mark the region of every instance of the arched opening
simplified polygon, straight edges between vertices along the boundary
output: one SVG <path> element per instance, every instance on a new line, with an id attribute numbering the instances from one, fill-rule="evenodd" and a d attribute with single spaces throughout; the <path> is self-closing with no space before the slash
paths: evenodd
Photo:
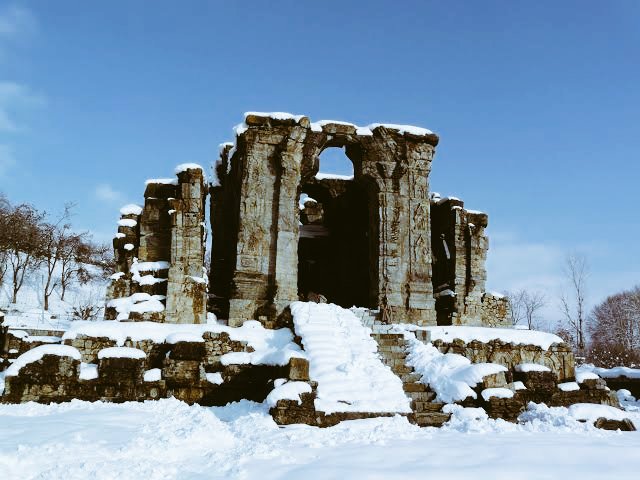
<path id="1" fill-rule="evenodd" d="M 373 260 L 371 235 L 376 235 L 378 225 L 374 225 L 370 197 L 366 184 L 353 177 L 353 165 L 341 149 L 329 148 L 320 157 L 319 173 L 302 185 L 300 200 L 300 232 L 298 250 L 298 291 L 301 296 L 313 300 L 315 295 L 322 295 L 330 302 L 346 307 L 356 306 L 375 307 L 377 295 L 371 289 L 377 287 L 377 260 Z"/>

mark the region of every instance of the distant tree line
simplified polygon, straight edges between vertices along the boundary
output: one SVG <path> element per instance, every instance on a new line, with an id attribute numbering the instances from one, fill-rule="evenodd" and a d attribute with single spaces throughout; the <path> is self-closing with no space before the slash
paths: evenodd
<path id="1" fill-rule="evenodd" d="M 542 311 L 549 303 L 544 294 L 523 289 L 506 293 L 510 303 L 510 318 L 513 325 L 523 325 L 530 329 L 536 329 L 553 331 L 572 347 L 580 359 L 607 368 L 620 365 L 635 367 L 640 366 L 640 286 L 611 295 L 589 311 L 586 302 L 586 297 L 589 269 L 586 256 L 577 254 L 571 254 L 566 257 L 563 272 L 568 288 L 559 297 L 558 305 L 559 319 L 554 325 L 544 325 L 541 316 Z"/>
<path id="2" fill-rule="evenodd" d="M 13 204 L 0 192 L 0 287 L 4 284 L 9 286 L 12 303 L 16 303 L 21 289 L 26 279 L 37 270 L 43 273 L 43 280 L 41 285 L 44 310 L 48 310 L 51 296 L 56 290 L 64 302 L 68 287 L 75 281 L 84 284 L 99 276 L 108 276 L 113 270 L 113 261 L 110 247 L 94 242 L 89 232 L 78 232 L 73 230 L 71 223 L 73 205 L 66 205 L 59 215 L 53 216 L 26 203 Z"/>

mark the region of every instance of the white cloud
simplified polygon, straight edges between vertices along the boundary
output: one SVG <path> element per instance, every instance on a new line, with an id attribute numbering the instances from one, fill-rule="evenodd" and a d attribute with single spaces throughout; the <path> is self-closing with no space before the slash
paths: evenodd
<path id="1" fill-rule="evenodd" d="M 124 202 L 124 195 L 120 192 L 114 189 L 111 185 L 107 184 L 101 184 L 96 187 L 95 195 L 98 199 L 103 201 L 116 203 L 117 202 Z"/>
<path id="2" fill-rule="evenodd" d="M 10 4 L 0 9 L 0 39 L 7 40 L 14 40 L 30 34 L 35 31 L 37 24 L 35 17 L 27 8 L 16 4 Z"/>
<path id="3" fill-rule="evenodd" d="M 563 272 L 567 253 L 577 251 L 585 255 L 588 263 L 593 263 L 598 260 L 610 259 L 612 254 L 604 247 L 593 244 L 578 245 L 578 249 L 554 243 L 543 243 L 529 241 L 511 233 L 498 232 L 489 234 L 490 246 L 487 262 L 487 290 L 501 292 L 523 289 L 543 293 L 547 303 L 541 314 L 544 327 L 552 330 L 561 318 L 559 299 L 563 291 L 569 294 L 571 290 Z M 639 283 L 637 272 L 616 268 L 612 271 L 596 269 L 592 265 L 587 281 L 586 303 L 589 310 L 609 295 L 630 288 Z"/>
<path id="4" fill-rule="evenodd" d="M 45 100 L 43 96 L 35 92 L 27 86 L 13 82 L 4 81 L 0 81 L 0 132 L 11 133 L 15 133 L 25 129 L 14 118 L 26 109 L 38 108 L 45 104 Z"/>
<path id="5" fill-rule="evenodd" d="M 6 173 L 16 162 L 11 149 L 9 146 L 0 144 L 0 178 L 4 176 Z"/>

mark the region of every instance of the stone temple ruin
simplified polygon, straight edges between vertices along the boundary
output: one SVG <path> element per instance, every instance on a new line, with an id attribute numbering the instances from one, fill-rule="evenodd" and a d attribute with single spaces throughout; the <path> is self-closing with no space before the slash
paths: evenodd
<path id="1" fill-rule="evenodd" d="M 200 169 L 184 165 L 176 180 L 148 180 L 143 209 L 124 210 L 114 245 L 121 276 L 111 285 L 110 298 L 122 298 L 138 292 L 167 296 L 163 312 L 130 313 L 124 318 L 179 323 L 204 323 L 206 314 L 206 292 L 203 274 L 205 197 L 210 190 L 210 216 L 212 228 L 211 264 L 209 268 L 209 305 L 219 318 L 227 318 L 233 327 L 251 318 L 271 326 L 285 313 L 290 303 L 315 292 L 346 308 L 354 305 L 381 310 L 394 322 L 421 325 L 501 325 L 507 321 L 507 301 L 486 291 L 487 214 L 465 209 L 461 200 L 430 195 L 428 178 L 438 136 L 422 128 L 378 124 L 365 128 L 338 122 L 310 123 L 307 117 L 247 115 L 244 124 L 236 129 L 236 144 L 222 144 L 221 158 L 216 166 L 217 182 L 208 189 Z M 354 178 L 318 175 L 320 152 L 329 147 L 343 147 L 354 168 Z M 302 193 L 314 198 L 298 208 Z M 112 306 L 106 318 L 115 319 L 117 314 Z"/>
<path id="2" fill-rule="evenodd" d="M 440 426 L 449 419 L 448 403 L 483 407 L 490 416 L 515 421 L 530 400 L 558 406 L 581 402 L 618 406 L 618 400 L 598 376 L 576 375 L 572 350 L 555 335 L 502 328 L 508 326 L 509 305 L 505 297 L 485 292 L 488 215 L 465 208 L 461 200 L 430 193 L 428 180 L 438 136 L 423 128 L 378 123 L 365 127 L 334 121 L 311 122 L 307 117 L 280 113 L 248 113 L 236 131 L 236 142 L 223 144 L 209 184 L 201 167 L 192 163 L 178 166 L 175 178 L 147 180 L 143 206 L 124 206 L 113 243 L 118 271 L 112 278 L 103 322 L 79 321 L 55 340 L 43 342 L 42 332 L 9 332 L 5 391 L 2 402 L 88 400 L 123 401 L 175 397 L 194 404 L 221 405 L 244 398 L 269 403 L 275 422 L 331 426 L 343 420 L 401 414 L 421 426 Z M 354 177 L 320 174 L 319 157 L 323 149 L 341 147 L 353 164 Z M 448 357 L 442 354 L 455 354 L 458 372 L 436 378 L 419 356 L 441 362 Z M 633 424 L 603 420 L 601 426 L 633 429 Z M 211 238 L 206 235 L 206 217 L 211 223 Z M 354 387 L 341 391 L 340 384 Z"/>

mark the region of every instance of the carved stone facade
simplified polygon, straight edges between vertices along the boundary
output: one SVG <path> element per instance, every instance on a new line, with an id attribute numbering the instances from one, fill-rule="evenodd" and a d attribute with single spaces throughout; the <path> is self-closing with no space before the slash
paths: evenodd
<path id="1" fill-rule="evenodd" d="M 487 224 L 487 214 L 465 211 L 459 203 L 436 201 L 430 197 L 428 179 L 438 137 L 427 130 L 390 125 L 375 125 L 365 128 L 334 122 L 311 123 L 307 117 L 260 114 L 246 114 L 245 123 L 236 129 L 236 144 L 223 146 L 216 172 L 220 183 L 211 189 L 213 241 L 210 277 L 214 309 L 234 326 L 253 318 L 272 323 L 293 300 L 316 293 L 347 307 L 355 304 L 381 310 L 394 322 L 408 322 L 420 325 L 450 324 L 485 324 L 488 313 L 484 311 L 485 261 L 488 243 L 483 231 Z M 343 147 L 354 168 L 353 180 L 318 176 L 320 152 L 331 147 Z M 319 209 L 326 218 L 325 231 L 312 218 L 319 212 L 299 212 L 298 203 L 301 193 L 306 193 L 321 204 Z M 310 231 L 312 237 L 335 237 L 325 241 L 331 254 L 309 259 L 306 254 L 314 248 L 302 244 Z M 316 278 L 333 272 L 333 282 L 324 282 L 324 288 L 300 281 L 303 276 L 314 277 L 314 273 L 306 272 L 307 263 L 316 264 Z M 351 262 L 346 269 L 330 268 L 332 262 L 343 257 Z M 450 254 L 434 257 L 433 241 L 440 250 L 445 240 Z M 449 289 L 453 301 L 445 303 L 436 299 Z M 349 297 L 345 292 L 359 289 L 365 283 L 368 290 Z M 436 279 L 432 268 L 436 260 L 440 269 Z M 492 322 L 499 325 L 506 316 L 506 300 L 503 317 Z M 353 212 L 351 218 L 340 221 L 345 212 Z"/>
<path id="2" fill-rule="evenodd" d="M 355 305 L 381 311 L 382 318 L 393 323 L 483 325 L 501 325 L 508 319 L 508 301 L 485 292 L 487 239 L 484 233 L 489 218 L 483 213 L 464 209 L 463 201 L 430 195 L 429 176 L 438 136 L 423 128 L 376 124 L 365 128 L 341 122 L 324 121 L 312 123 L 302 115 L 249 113 L 236 129 L 236 143 L 223 144 L 214 182 L 209 188 L 212 237 L 208 308 L 235 327 L 252 318 L 272 327 L 286 317 L 288 305 L 297 299 L 320 298 L 347 307 Z M 124 211 L 115 243 L 119 274 L 110 289 L 110 299 L 127 298 L 140 292 L 148 294 L 148 308 L 111 301 L 106 317 L 174 322 L 201 322 L 205 319 L 203 265 L 204 240 L 201 234 L 205 188 L 199 168 L 180 172 L 178 182 L 149 182 L 145 196 L 145 208 L 139 213 Z M 326 148 L 342 148 L 353 164 L 354 177 L 319 176 L 319 156 Z M 298 205 L 303 193 L 313 198 L 303 206 Z"/>

